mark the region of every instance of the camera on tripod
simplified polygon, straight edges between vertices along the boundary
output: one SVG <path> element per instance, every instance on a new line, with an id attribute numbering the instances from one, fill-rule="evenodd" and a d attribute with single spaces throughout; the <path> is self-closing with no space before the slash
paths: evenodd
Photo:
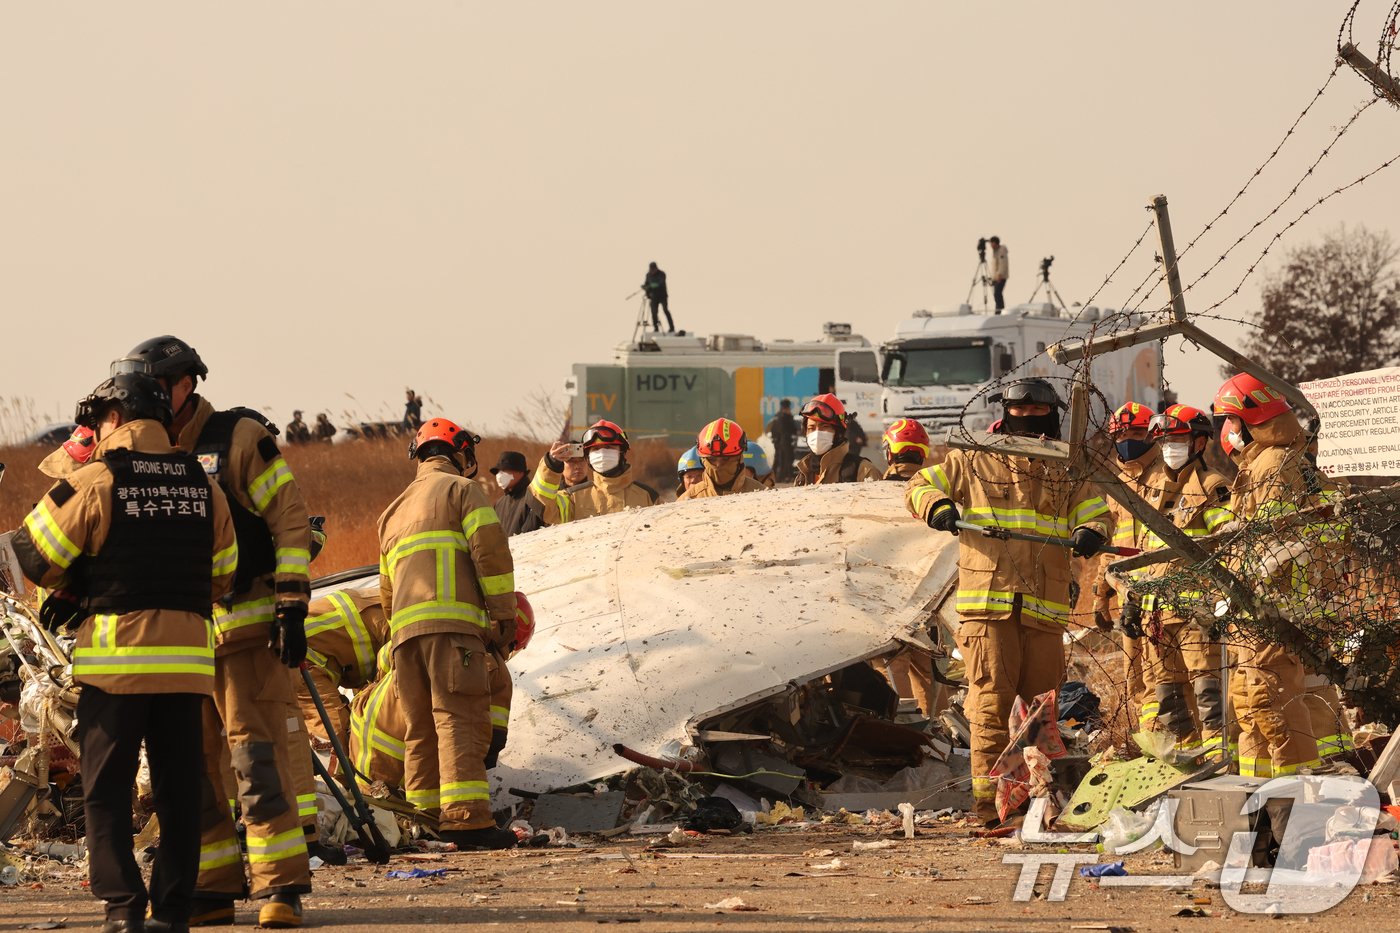
<path id="1" fill-rule="evenodd" d="M 1055 258 L 1052 254 L 1051 256 L 1042 259 L 1039 267 L 1041 276 L 1044 281 L 1048 281 L 1050 272 L 1050 268 Z"/>
<path id="2" fill-rule="evenodd" d="M 984 237 L 977 240 L 976 247 L 980 262 L 985 262 L 985 255 L 987 244 L 987 239 Z"/>

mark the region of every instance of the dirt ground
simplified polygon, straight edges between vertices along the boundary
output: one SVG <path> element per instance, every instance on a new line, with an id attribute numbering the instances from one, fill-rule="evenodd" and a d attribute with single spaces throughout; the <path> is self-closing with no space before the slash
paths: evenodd
<path id="1" fill-rule="evenodd" d="M 1224 921 L 1283 926 L 1306 923 L 1317 929 L 1394 929 L 1400 885 L 1358 887 L 1342 904 L 1319 916 L 1273 918 L 1230 911 L 1218 892 L 1197 881 L 1192 889 L 1102 888 L 1075 875 L 1064 901 L 1047 901 L 1053 868 L 1042 867 L 1034 899 L 1024 903 L 1013 900 L 1020 865 L 1002 863 L 1005 855 L 1024 852 L 1093 854 L 1090 847 L 1047 847 L 972 838 L 965 827 L 950 824 L 920 828 L 914 840 L 865 826 L 818 825 L 805 828 L 762 828 L 755 835 L 698 837 L 672 849 L 648 850 L 652 837 L 601 841 L 586 847 L 489 853 L 396 856 L 388 867 L 361 863 L 315 871 L 316 894 L 305 898 L 308 925 L 357 931 L 427 925 L 446 930 L 486 924 L 574 933 L 616 923 L 651 931 L 908 930 L 1068 931 L 1072 930 L 1201 931 L 1222 929 Z M 0 933 L 64 919 L 66 929 L 95 930 L 102 920 L 98 905 L 82 885 L 81 868 L 56 865 L 35 890 L 28 878 L 19 886 L 0 888 Z M 1132 875 L 1171 873 L 1170 857 L 1159 853 L 1129 858 Z M 416 868 L 448 869 L 444 877 L 389 881 L 384 872 Z M 891 848 L 857 853 L 853 843 L 893 839 Z M 255 909 L 241 905 L 238 925 L 253 926 Z M 1208 918 L 1176 917 L 1183 908 L 1205 910 Z M 714 906 L 733 897 L 743 901 L 742 911 Z"/>

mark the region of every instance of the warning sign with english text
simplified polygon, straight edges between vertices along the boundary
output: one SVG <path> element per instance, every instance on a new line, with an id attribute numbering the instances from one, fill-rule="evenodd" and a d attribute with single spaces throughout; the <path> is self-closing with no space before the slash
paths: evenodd
<path id="1" fill-rule="evenodd" d="M 1389 367 L 1300 384 L 1300 388 L 1317 410 L 1321 420 L 1318 463 L 1320 470 L 1329 475 L 1400 475 L 1400 367 Z"/>

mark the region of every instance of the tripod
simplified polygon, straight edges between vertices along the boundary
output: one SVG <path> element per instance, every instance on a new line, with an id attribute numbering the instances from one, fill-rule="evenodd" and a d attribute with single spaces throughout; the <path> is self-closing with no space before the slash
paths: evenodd
<path id="1" fill-rule="evenodd" d="M 980 259 L 973 276 L 965 303 L 971 306 L 973 295 L 980 280 L 982 287 L 982 302 L 981 309 L 985 312 L 988 306 L 988 291 L 987 264 L 984 255 Z"/>
<path id="2" fill-rule="evenodd" d="M 1050 266 L 1053 261 L 1053 256 L 1042 261 L 1040 268 L 1041 279 L 1038 283 L 1031 297 L 1027 303 L 1033 303 L 1043 287 L 1046 291 L 1048 297 L 1057 303 L 1062 312 L 1067 314 L 1068 310 L 1062 298 L 1050 280 Z"/>
<path id="3" fill-rule="evenodd" d="M 646 331 L 648 322 L 648 297 L 643 293 L 639 306 L 638 314 L 634 329 L 632 340 L 632 346 L 639 346 L 641 338 Z"/>

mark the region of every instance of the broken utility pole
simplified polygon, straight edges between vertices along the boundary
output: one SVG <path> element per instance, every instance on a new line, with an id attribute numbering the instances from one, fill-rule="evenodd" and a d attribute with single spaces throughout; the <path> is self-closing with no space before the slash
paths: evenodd
<path id="1" fill-rule="evenodd" d="M 1362 53 L 1352 43 L 1347 43 L 1339 49 L 1339 57 L 1370 83 L 1375 89 L 1377 94 L 1395 106 L 1400 106 L 1400 84 L 1384 70 Z"/>

